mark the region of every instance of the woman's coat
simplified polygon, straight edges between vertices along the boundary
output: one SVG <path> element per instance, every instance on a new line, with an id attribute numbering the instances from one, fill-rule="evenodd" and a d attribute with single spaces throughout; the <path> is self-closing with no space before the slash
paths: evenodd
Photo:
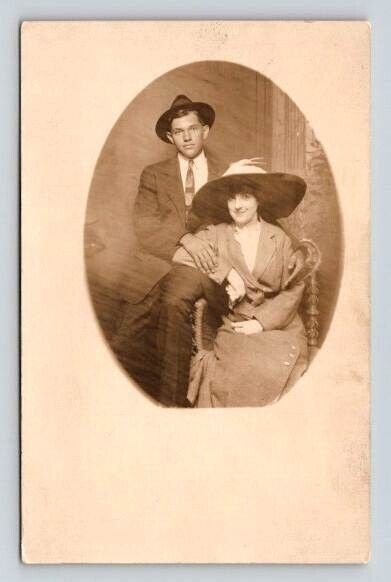
<path id="1" fill-rule="evenodd" d="M 239 245 L 234 236 L 234 225 L 222 224 L 210 227 L 196 235 L 214 242 L 219 260 L 217 270 L 210 277 L 223 285 L 231 268 L 236 269 L 246 283 L 246 297 L 236 305 L 217 332 L 213 352 L 199 352 L 193 362 L 188 398 L 199 406 L 262 406 L 277 400 L 303 373 L 307 365 L 307 344 L 304 327 L 298 312 L 305 284 L 295 270 L 292 244 L 288 236 L 277 226 L 262 222 L 255 264 L 252 273 L 247 267 Z M 262 326 L 263 331 L 249 335 L 238 333 L 233 330 L 230 322 L 256 318 Z M 174 262 L 195 266 L 190 256 L 182 247 L 174 256 Z"/>

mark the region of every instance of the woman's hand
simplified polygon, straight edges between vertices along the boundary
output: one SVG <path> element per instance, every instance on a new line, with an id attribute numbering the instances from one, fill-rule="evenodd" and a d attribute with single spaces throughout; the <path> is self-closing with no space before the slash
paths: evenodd
<path id="1" fill-rule="evenodd" d="M 259 321 L 255 319 L 247 320 L 236 322 L 232 322 L 232 327 L 236 333 L 240 333 L 244 334 L 249 335 L 262 332 L 263 328 Z"/>
<path id="2" fill-rule="evenodd" d="M 243 280 L 240 276 L 235 269 L 231 269 L 227 277 L 228 284 L 226 289 L 229 297 L 231 306 L 237 301 L 243 299 L 246 293 L 246 288 Z"/>
<path id="3" fill-rule="evenodd" d="M 232 309 L 236 302 L 242 298 L 242 296 L 241 292 L 234 288 L 232 285 L 228 284 L 226 288 L 226 291 L 229 297 L 229 305 Z"/>

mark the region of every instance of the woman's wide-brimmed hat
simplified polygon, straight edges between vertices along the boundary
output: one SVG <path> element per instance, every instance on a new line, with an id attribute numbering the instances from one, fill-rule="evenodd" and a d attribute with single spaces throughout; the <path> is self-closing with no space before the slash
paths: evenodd
<path id="1" fill-rule="evenodd" d="M 171 104 L 170 108 L 161 115 L 156 124 L 155 130 L 158 136 L 165 142 L 170 143 L 169 139 L 167 137 L 167 132 L 169 132 L 171 128 L 171 123 L 177 112 L 181 110 L 194 111 L 198 112 L 209 127 L 212 127 L 215 119 L 215 111 L 209 104 L 201 102 L 195 102 L 184 95 L 178 95 Z"/>
<path id="2" fill-rule="evenodd" d="M 234 195 L 243 192 L 249 193 L 255 196 L 260 204 L 260 212 L 263 218 L 270 221 L 289 216 L 302 200 L 306 190 L 306 183 L 303 179 L 296 175 L 284 173 L 268 173 L 261 167 L 260 158 L 243 159 L 232 163 L 222 177 L 206 183 L 195 195 L 192 206 L 192 210 L 198 217 L 211 223 L 228 222 L 232 220 L 229 214 L 227 204 L 228 199 Z"/>

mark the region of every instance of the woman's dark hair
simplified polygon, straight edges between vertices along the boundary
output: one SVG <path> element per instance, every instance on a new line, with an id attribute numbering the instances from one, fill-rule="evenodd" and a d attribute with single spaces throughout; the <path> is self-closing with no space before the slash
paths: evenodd
<path id="1" fill-rule="evenodd" d="M 275 219 L 268 213 L 266 209 L 262 209 L 262 202 L 259 196 L 259 187 L 255 185 L 252 181 L 246 180 L 245 176 L 238 176 L 231 181 L 229 191 L 228 200 L 234 198 L 238 194 L 246 194 L 254 196 L 257 200 L 258 204 L 257 213 L 264 221 L 275 224 Z"/>
<path id="2" fill-rule="evenodd" d="M 258 204 L 258 208 L 257 210 L 259 216 L 260 212 L 260 202 L 258 196 L 258 188 L 250 181 L 246 180 L 246 177 L 238 176 L 232 180 L 229 186 L 228 200 L 233 199 L 237 194 L 246 195 L 250 195 L 254 196 L 257 200 Z"/>

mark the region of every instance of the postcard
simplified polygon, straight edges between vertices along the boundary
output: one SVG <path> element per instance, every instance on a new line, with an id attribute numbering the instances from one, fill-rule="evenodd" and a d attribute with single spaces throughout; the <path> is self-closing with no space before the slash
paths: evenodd
<path id="1" fill-rule="evenodd" d="M 365 563 L 369 560 L 370 404 L 369 373 L 369 244 L 370 210 L 369 140 L 370 28 L 367 22 L 294 21 L 49 21 L 23 23 L 21 34 L 22 251 L 22 558 L 27 563 Z"/>

